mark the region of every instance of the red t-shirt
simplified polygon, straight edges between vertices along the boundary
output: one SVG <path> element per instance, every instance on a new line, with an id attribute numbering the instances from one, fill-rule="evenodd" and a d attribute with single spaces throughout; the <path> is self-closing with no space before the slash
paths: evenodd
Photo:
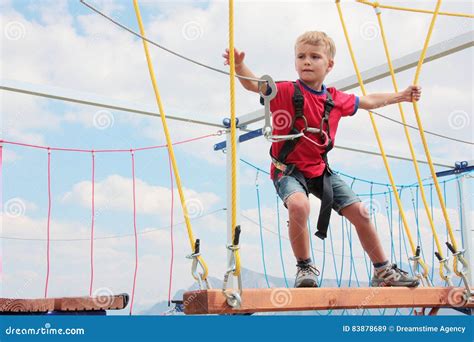
<path id="1" fill-rule="evenodd" d="M 309 127 L 319 128 L 324 112 L 324 105 L 326 98 L 326 91 L 329 91 L 332 96 L 335 105 L 329 116 L 330 132 L 331 138 L 334 144 L 339 120 L 344 116 L 350 116 L 356 113 L 358 108 L 359 100 L 357 96 L 339 91 L 334 88 L 325 88 L 324 84 L 321 91 L 316 91 L 299 80 L 297 80 L 304 97 L 304 113 Z M 285 162 L 287 164 L 295 164 L 298 170 L 301 171 L 306 178 L 313 178 L 322 175 L 325 168 L 325 164 L 321 156 L 325 149 L 317 146 L 304 138 L 299 138 L 294 150 L 288 156 Z M 291 127 L 291 120 L 295 114 L 292 98 L 294 93 L 294 87 L 292 82 L 281 82 L 277 84 L 278 93 L 275 98 L 271 101 L 270 106 L 272 117 L 273 135 L 284 135 L 289 134 Z M 277 159 L 284 142 L 272 143 L 272 153 Z M 319 144 L 324 144 L 319 135 L 306 132 L 305 135 Z M 303 120 L 299 119 L 295 122 L 295 127 L 300 131 L 304 126 Z M 271 174 L 273 179 L 275 166 L 271 164 Z"/>

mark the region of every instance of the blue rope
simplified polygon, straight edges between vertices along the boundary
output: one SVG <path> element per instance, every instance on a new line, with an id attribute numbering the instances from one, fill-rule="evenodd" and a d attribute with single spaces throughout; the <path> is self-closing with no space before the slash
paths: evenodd
<path id="1" fill-rule="evenodd" d="M 267 275 L 265 259 L 264 250 L 263 231 L 261 215 L 260 198 L 259 191 L 259 187 L 257 183 L 256 184 L 257 203 L 258 207 L 259 225 L 260 230 L 261 250 L 262 260 L 265 278 L 267 285 L 268 289 L 270 286 Z M 258 177 L 258 172 L 257 175 Z"/>
<path id="2" fill-rule="evenodd" d="M 329 226 L 329 239 L 330 237 L 332 255 L 334 268 L 335 272 L 335 276 L 338 287 L 340 287 L 341 284 L 340 283 L 338 275 L 336 261 L 334 251 L 334 246 L 332 236 L 332 229 L 330 224 Z"/>
<path id="3" fill-rule="evenodd" d="M 392 200 L 392 196 L 393 195 L 389 194 L 389 200 L 387 200 L 387 196 L 385 196 L 385 206 L 386 210 L 389 229 L 391 245 L 390 243 L 390 263 L 394 264 L 393 263 L 394 258 L 396 261 L 395 249 L 393 237 L 393 213 Z M 394 312 L 394 315 L 401 313 L 397 307 Z"/>
<path id="4" fill-rule="evenodd" d="M 459 227 L 462 229 L 464 221 L 463 223 L 462 207 L 461 202 L 462 204 L 462 193 L 461 182 L 459 178 L 457 180 L 457 184 L 459 200 L 459 223 Z M 463 238 L 463 234 L 461 234 L 461 248 L 464 248 L 465 243 L 464 242 Z"/>
<path id="5" fill-rule="evenodd" d="M 385 187 L 390 187 L 391 185 L 392 184 L 375 182 L 368 180 L 352 176 L 339 171 L 332 170 L 337 174 L 348 178 L 362 182 L 370 184 L 371 183 L 375 185 L 377 185 Z M 267 171 L 241 158 L 240 157 L 240 161 L 253 168 L 265 174 L 269 175 L 271 174 Z M 416 186 L 419 183 L 415 182 L 414 183 L 402 185 L 396 185 L 397 188 L 403 187 L 407 188 Z M 445 181 L 450 182 L 455 180 L 459 177 L 455 176 Z M 423 183 L 424 186 L 429 186 L 429 184 L 434 184 L 432 183 Z M 388 191 L 392 192 L 392 189 Z M 358 196 L 362 196 L 364 195 L 360 195 Z M 384 193 L 379 193 L 382 194 Z"/>
<path id="6" fill-rule="evenodd" d="M 353 253 L 352 232 L 352 224 L 345 218 L 343 218 L 343 221 L 346 228 L 346 233 L 348 237 L 350 253 L 350 271 L 349 278 L 348 287 L 351 287 L 352 281 L 352 270 L 354 270 L 354 275 L 357 286 L 358 287 L 360 287 L 360 283 L 357 274 Z M 361 315 L 364 315 L 364 313 L 369 310 L 363 309 Z M 344 227 L 343 230 L 344 232 Z"/>
<path id="7" fill-rule="evenodd" d="M 323 240 L 323 258 L 322 267 L 320 275 L 319 283 L 318 286 L 321 287 L 323 282 L 324 276 L 325 265 L 326 259 L 326 240 Z"/>
<path id="8" fill-rule="evenodd" d="M 288 282 L 286 275 L 284 261 L 283 257 L 282 244 L 281 233 L 280 220 L 279 201 L 279 197 L 277 193 L 276 195 L 276 199 L 277 217 L 277 223 L 278 233 L 279 243 L 280 257 L 282 268 L 284 278 L 287 289 L 289 287 Z"/>
<path id="9" fill-rule="evenodd" d="M 422 260 L 426 260 L 421 235 L 419 221 L 419 197 L 418 186 L 414 188 L 416 189 L 415 197 L 413 196 L 413 192 L 411 188 L 410 189 L 412 197 L 412 203 L 413 209 L 415 213 L 415 221 L 417 229 L 417 246 L 420 246 Z M 433 274 L 432 273 L 427 275 L 431 282 L 432 282 L 433 278 Z M 433 266 L 434 260 L 434 258 L 431 263 Z M 431 255 L 434 257 L 434 254 Z"/>
<path id="10" fill-rule="evenodd" d="M 341 260 L 340 275 L 339 284 L 342 284 L 342 278 L 344 269 L 345 253 L 345 235 L 343 230 L 342 233 L 342 255 Z"/>
<path id="11" fill-rule="evenodd" d="M 309 217 L 307 222 L 309 235 L 310 247 L 312 259 L 315 264 L 315 258 L 314 254 L 312 238 L 311 223 Z"/>
<path id="12" fill-rule="evenodd" d="M 443 195 L 445 202 L 446 207 L 448 205 L 447 202 L 446 182 L 444 182 L 443 187 Z M 448 229 L 447 224 L 445 227 L 446 241 L 448 241 Z M 448 247 L 446 245 L 446 250 L 445 255 L 449 255 L 450 252 Z M 433 193 L 432 195 L 433 190 L 433 186 L 430 187 L 431 193 L 431 198 L 433 198 Z"/>

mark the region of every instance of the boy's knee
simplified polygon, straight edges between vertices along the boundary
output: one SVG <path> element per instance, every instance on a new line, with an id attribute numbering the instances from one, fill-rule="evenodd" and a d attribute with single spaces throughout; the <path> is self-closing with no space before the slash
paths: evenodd
<path id="1" fill-rule="evenodd" d="M 295 193 L 288 198 L 286 202 L 288 209 L 290 217 L 293 217 L 306 220 L 310 212 L 310 208 L 309 201 L 306 195 L 302 193 Z"/>

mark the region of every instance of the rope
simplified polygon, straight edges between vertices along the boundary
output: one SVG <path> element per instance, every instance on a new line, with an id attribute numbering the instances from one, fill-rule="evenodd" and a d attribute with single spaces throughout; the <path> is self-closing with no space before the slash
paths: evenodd
<path id="1" fill-rule="evenodd" d="M 230 117 L 231 149 L 231 217 L 232 237 L 232 241 L 234 241 L 237 224 L 237 161 L 236 138 L 236 126 L 235 95 L 235 66 L 234 43 L 234 4 L 233 0 L 229 0 L 229 52 L 230 56 L 229 60 L 230 72 L 230 111 L 231 115 Z M 240 276 L 240 256 L 239 249 L 234 249 L 233 251 L 235 259 L 235 270 L 233 273 L 234 276 Z"/>
<path id="2" fill-rule="evenodd" d="M 391 184 L 402 219 L 407 236 L 409 240 L 413 255 L 416 253 L 416 249 L 404 211 L 402 203 L 399 197 L 397 189 L 394 180 L 384 149 L 382 142 L 373 114 L 369 111 L 369 115 L 384 164 Z M 342 26 L 353 64 L 357 75 L 361 90 L 364 96 L 366 95 L 365 85 L 364 84 L 357 64 L 343 16 L 340 4 L 340 0 L 336 0 L 336 4 Z M 423 269 L 423 276 L 426 280 L 428 271 L 424 262 L 420 257 L 419 262 Z"/>
<path id="3" fill-rule="evenodd" d="M 356 0 L 356 2 L 374 7 L 386 8 L 387 9 L 397 10 L 404 11 L 421 13 L 432 14 L 435 12 L 427 10 L 413 8 L 409 8 L 397 6 L 382 5 L 377 2 L 371 2 L 364 0 Z M 439 15 L 451 16 L 460 17 L 470 18 L 474 18 L 474 15 L 470 14 L 460 13 L 442 12 L 438 12 Z"/>
<path id="4" fill-rule="evenodd" d="M 423 204 L 428 221 L 432 232 L 433 238 L 436 244 L 437 250 L 441 258 L 444 259 L 443 252 L 435 226 L 434 221 L 430 212 L 430 208 L 426 196 L 420 171 L 413 144 L 406 125 L 406 120 L 403 108 L 400 102 L 398 106 L 401 118 L 404 125 L 404 130 L 407 142 L 408 142 L 409 148 L 417 178 Z M 381 34 L 383 44 L 392 80 L 394 91 L 398 93 L 398 85 L 396 79 L 391 56 L 388 47 L 387 41 L 381 16 L 381 11 L 376 9 L 376 14 Z M 441 279 L 448 281 L 448 278 L 445 276 L 442 264 L 440 262 L 439 272 Z M 417 217 L 417 228 L 419 233 L 418 221 Z"/>
<path id="5" fill-rule="evenodd" d="M 474 145 L 474 142 L 472 142 L 451 137 L 437 133 L 431 131 L 425 130 L 425 133 L 428 134 L 442 138 L 453 141 L 471 145 Z M 378 116 L 406 127 L 411 128 L 418 131 L 418 127 L 399 121 L 390 117 L 371 110 L 372 113 Z M 391 65 L 391 61 L 390 59 L 390 63 Z"/>
<path id="6" fill-rule="evenodd" d="M 171 304 L 171 299 L 172 283 L 173 277 L 174 255 L 174 237 L 173 233 L 174 213 L 174 186 L 172 166 L 171 159 L 168 153 L 169 168 L 170 178 L 171 204 L 170 215 L 170 239 L 171 251 L 170 270 L 168 294 L 168 306 L 172 305 Z"/>
<path id="7" fill-rule="evenodd" d="M 153 66 L 149 52 L 147 40 L 143 39 L 143 45 L 148 66 L 148 68 L 154 91 L 156 100 L 158 105 L 163 128 L 165 135 L 169 154 L 171 159 L 177 187 L 179 193 L 184 217 L 186 224 L 190 246 L 194 254 L 195 251 L 195 241 L 186 203 L 179 172 L 170 135 L 167 124 L 166 117 L 156 80 Z M 136 15 L 140 30 L 141 36 L 145 36 L 144 28 L 137 0 L 134 0 L 133 2 Z M 208 275 L 208 267 L 201 255 L 197 257 L 201 264 L 204 272 L 202 276 L 203 280 L 206 280 Z"/>
<path id="8" fill-rule="evenodd" d="M 10 240 L 25 241 L 36 241 L 43 242 L 47 239 L 29 238 L 20 238 L 16 237 L 0 236 L 0 239 Z M 94 237 L 94 240 L 103 240 L 120 238 L 129 237 L 133 237 L 134 235 L 132 232 L 131 234 L 127 234 L 113 235 L 101 237 Z M 89 241 L 90 237 L 88 238 L 61 239 L 50 239 L 50 241 L 55 242 L 72 242 Z M 138 232 L 137 235 L 142 235 L 162 231 L 170 228 L 170 225 L 161 227 L 147 230 L 142 232 Z M 225 211 L 227 208 L 220 208 L 207 213 L 197 217 L 193 219 L 193 221 L 198 220 L 203 218 L 214 214 L 220 211 Z M 174 225 L 176 226 L 186 224 L 182 221 Z"/>
<path id="9" fill-rule="evenodd" d="M 173 55 L 192 63 L 216 72 L 227 75 L 230 75 L 230 73 L 220 69 L 213 67 L 207 65 L 185 56 L 163 46 L 145 37 L 144 33 L 140 29 L 140 33 L 136 32 L 125 25 L 112 18 L 88 3 L 84 0 L 80 0 L 81 3 L 96 13 L 123 29 L 146 42 L 163 50 Z M 259 82 L 263 82 L 263 80 L 256 78 L 246 77 L 238 75 L 233 76 L 242 79 L 244 79 Z"/>
<path id="10" fill-rule="evenodd" d="M 137 234 L 136 215 L 136 195 L 135 172 L 135 161 L 134 152 L 135 151 L 131 150 L 132 172 L 132 177 L 133 183 L 132 181 L 133 204 L 133 220 L 135 243 L 135 267 L 133 281 L 131 300 L 130 311 L 129 315 L 132 315 L 134 300 L 136 286 L 136 282 L 138 267 L 138 238 Z"/>
<path id="11" fill-rule="evenodd" d="M 284 263 L 282 246 L 281 231 L 280 217 L 279 202 L 279 197 L 277 193 L 276 195 L 276 199 L 277 219 L 277 227 L 278 231 L 279 247 L 280 259 L 282 267 L 282 270 L 285 282 L 286 288 L 289 288 L 289 286 L 285 270 L 285 266 Z"/>
<path id="12" fill-rule="evenodd" d="M 313 246 L 313 243 L 311 237 L 313 236 L 311 228 L 311 224 L 309 216 L 308 215 L 307 226 L 310 239 L 309 237 L 310 246 L 311 254 L 311 256 L 314 263 L 316 259 L 315 258 Z"/>
<path id="13" fill-rule="evenodd" d="M 419 114 L 419 110 L 417 102 L 413 102 L 413 107 L 420 135 L 432 178 L 435 186 L 439 201 L 446 224 L 452 245 L 456 251 L 458 249 L 456 240 L 446 208 L 433 164 L 429 148 L 427 144 L 421 119 Z M 441 0 L 438 0 L 435 9 L 421 55 L 416 70 L 413 84 L 417 85 L 418 84 L 422 66 L 424 61 L 431 37 L 441 4 Z M 457 268 L 457 261 L 458 257 L 454 255 L 453 264 L 455 273 L 459 276 L 461 275 Z"/>
<path id="14" fill-rule="evenodd" d="M 389 230 L 390 236 L 390 263 L 394 263 L 394 260 L 396 260 L 395 247 L 393 237 L 393 208 L 391 195 L 390 192 L 388 197 L 387 199 L 387 194 L 385 194 L 385 205 Z M 397 307 L 393 315 L 397 315 L 400 312 L 398 308 Z"/>
<path id="15" fill-rule="evenodd" d="M 267 285 L 268 289 L 270 286 L 267 275 L 265 257 L 265 253 L 263 235 L 262 221 L 261 214 L 261 207 L 260 202 L 259 187 L 257 181 L 256 184 L 256 191 L 257 199 L 258 217 L 260 234 L 261 250 L 262 261 L 265 278 Z M 258 174 L 257 172 L 257 176 L 258 178 Z"/>
<path id="16" fill-rule="evenodd" d="M 47 266 L 46 275 L 45 288 L 44 297 L 47 298 L 48 292 L 49 279 L 50 271 L 50 234 L 51 212 L 52 207 L 51 190 L 51 152 L 52 151 L 48 150 L 47 171 L 47 178 L 48 200 L 48 206 L 47 229 Z"/>
<path id="17" fill-rule="evenodd" d="M 406 126 L 404 128 L 409 147 L 415 169 L 422 200 L 434 240 L 438 252 L 441 259 L 444 259 L 443 251 L 434 223 L 426 197 L 421 176 L 412 142 Z M 383 24 L 382 25 L 381 11 L 375 6 L 382 39 L 392 79 L 393 86 L 396 92 L 398 92 L 398 87 L 395 78 L 395 74 L 388 49 L 387 38 L 386 40 Z M 428 35 L 425 42 L 425 46 L 419 61 L 414 83 L 416 84 L 419 76 L 428 45 L 431 33 L 433 29 L 437 13 L 436 11 L 433 18 Z M 449 279 L 444 273 L 443 265 L 440 263 L 439 273 L 441 278 L 442 279 L 449 283 Z M 403 112 L 403 107 L 399 102 L 398 106 L 403 123 L 406 124 L 405 116 Z M 437 7 L 437 11 L 439 10 L 440 2 Z M 420 135 L 422 127 L 419 126 Z M 414 106 L 416 102 L 413 102 Z"/>
<path id="18" fill-rule="evenodd" d="M 0 140 L 0 143 L 25 147 L 54 151 L 78 152 L 85 153 L 129 153 L 131 149 L 136 152 L 139 151 L 167 148 L 168 144 L 152 146 L 136 148 L 131 147 L 127 149 L 86 149 L 70 148 L 54 147 L 38 145 L 10 141 L 4 140 Z M 205 136 L 200 136 L 173 143 L 172 142 L 172 146 L 183 144 L 200 140 L 214 136 L 221 136 L 220 130 L 218 133 L 203 135 Z"/>
<path id="19" fill-rule="evenodd" d="M 333 263 L 335 274 L 335 279 L 338 287 L 340 287 L 341 286 L 340 279 L 338 275 L 337 263 L 336 262 L 334 250 L 334 245 L 332 235 L 332 230 L 330 225 L 328 230 L 331 246 L 331 248 Z"/>
<path id="20" fill-rule="evenodd" d="M 326 240 L 324 240 L 323 243 L 323 249 L 322 253 L 323 257 L 322 265 L 321 269 L 320 278 L 319 282 L 318 287 L 321 287 L 323 282 L 324 276 L 325 267 L 326 259 Z"/>
<path id="21" fill-rule="evenodd" d="M 364 183 L 377 185 L 385 187 L 391 187 L 391 184 L 385 183 L 376 182 L 356 177 L 334 169 L 332 170 L 337 174 L 349 178 L 353 180 L 359 181 Z M 266 175 L 270 175 L 269 172 L 241 158 L 240 161 Z M 417 182 L 413 183 L 407 184 L 396 184 L 396 187 L 399 188 L 404 187 L 402 188 L 416 187 Z M 459 176 L 455 176 L 445 181 L 448 182 L 455 181 Z M 374 193 L 373 195 L 377 195 L 384 194 L 389 192 L 392 193 L 392 189 L 387 192 Z M 358 193 L 357 196 L 370 196 L 370 194 L 364 194 Z M 423 182 L 424 186 L 428 186 L 433 183 L 424 183 Z M 432 178 L 430 177 L 424 179 L 424 181 Z M 474 172 L 470 171 L 469 173 Z"/>
<path id="22" fill-rule="evenodd" d="M 93 284 L 94 278 L 94 239 L 95 217 L 95 156 L 94 152 L 91 153 L 92 165 L 91 188 L 91 211 L 92 209 L 91 218 L 91 227 L 90 250 L 90 279 L 89 296 L 92 297 Z"/>

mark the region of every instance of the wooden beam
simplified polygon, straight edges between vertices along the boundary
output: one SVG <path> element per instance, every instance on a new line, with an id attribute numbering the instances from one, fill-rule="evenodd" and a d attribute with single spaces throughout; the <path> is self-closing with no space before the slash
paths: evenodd
<path id="1" fill-rule="evenodd" d="M 185 314 L 220 314 L 288 311 L 321 310 L 348 309 L 387 308 L 418 308 L 455 307 L 474 308 L 474 302 L 464 303 L 462 295 L 465 288 L 443 287 L 427 288 L 385 287 L 376 287 L 374 288 L 302 288 L 244 289 L 242 295 L 242 304 L 240 309 L 233 309 L 227 304 L 226 299 L 221 290 L 203 290 L 186 292 L 183 297 Z"/>
<path id="2" fill-rule="evenodd" d="M 18 299 L 0 298 L 0 313 L 44 313 L 54 311 L 87 311 L 110 310 L 120 310 L 125 308 L 128 304 L 129 298 L 128 294 L 121 294 L 119 295 L 91 297 L 67 297 L 57 298 L 35 299 Z"/>

